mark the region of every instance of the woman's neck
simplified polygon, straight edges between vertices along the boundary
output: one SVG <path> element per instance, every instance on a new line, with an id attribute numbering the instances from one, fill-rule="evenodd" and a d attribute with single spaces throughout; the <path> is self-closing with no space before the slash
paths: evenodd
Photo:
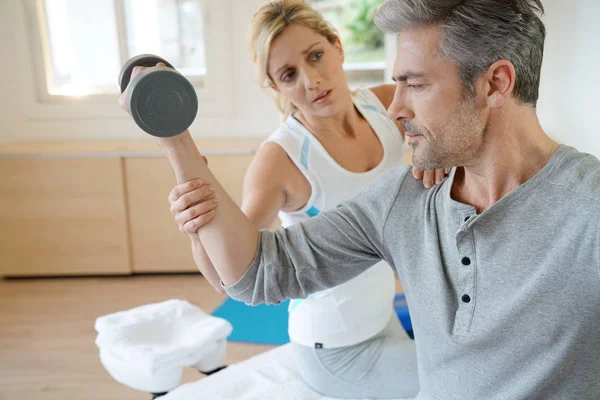
<path id="1" fill-rule="evenodd" d="M 360 122 L 363 118 L 356 109 L 350 96 L 348 96 L 348 100 L 338 112 L 333 115 L 326 117 L 321 117 L 305 113 L 299 110 L 294 115 L 301 123 L 317 137 L 330 137 L 334 136 L 346 138 L 351 138 L 356 136 Z"/>

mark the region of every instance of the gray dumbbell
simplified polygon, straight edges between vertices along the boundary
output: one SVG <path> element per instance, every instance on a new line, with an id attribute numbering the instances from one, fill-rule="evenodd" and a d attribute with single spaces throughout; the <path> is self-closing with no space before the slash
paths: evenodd
<path id="1" fill-rule="evenodd" d="M 119 77 L 119 86 L 122 94 L 129 85 L 129 90 L 127 100 L 130 112 L 137 125 L 146 132 L 156 137 L 170 137 L 178 135 L 188 129 L 196 117 L 198 106 L 198 99 L 192 84 L 169 63 L 160 57 L 149 54 L 143 54 L 132 58 L 125 63 L 121 70 Z M 132 71 L 135 66 L 150 67 L 137 74 L 131 81 Z M 167 67 L 155 66 L 160 62 L 164 63 Z"/>

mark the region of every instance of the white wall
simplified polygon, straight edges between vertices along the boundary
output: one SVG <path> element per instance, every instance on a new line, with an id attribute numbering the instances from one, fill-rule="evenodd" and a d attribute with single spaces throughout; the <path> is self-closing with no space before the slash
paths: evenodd
<path id="1" fill-rule="evenodd" d="M 600 26 L 597 21 L 600 16 L 600 0 L 542 0 L 546 11 L 544 19 L 547 31 L 547 36 L 538 107 L 538 115 L 546 132 L 560 142 L 571 145 L 584 152 L 591 153 L 600 158 Z"/>
<path id="2" fill-rule="evenodd" d="M 595 21 L 600 15 L 600 0 L 545 0 L 547 37 L 538 111 L 544 129 L 557 140 L 574 146 L 600 157 L 600 73 L 600 25 Z M 55 118 L 47 113 L 35 117 L 29 109 L 35 101 L 35 82 L 25 23 L 24 9 L 20 0 L 0 0 L 0 48 L 3 52 L 0 67 L 0 143 L 25 140 L 96 139 L 135 139 L 148 137 L 124 115 L 118 117 L 77 119 Z M 233 56 L 232 82 L 236 96 L 232 99 L 230 116 L 209 118 L 200 116 L 192 127 L 193 134 L 198 137 L 241 136 L 265 137 L 277 126 L 279 119 L 271 100 L 257 87 L 246 47 L 246 34 L 251 15 L 264 0 L 231 0 L 233 4 L 229 28 L 234 42 L 221 44 L 232 48 Z"/>

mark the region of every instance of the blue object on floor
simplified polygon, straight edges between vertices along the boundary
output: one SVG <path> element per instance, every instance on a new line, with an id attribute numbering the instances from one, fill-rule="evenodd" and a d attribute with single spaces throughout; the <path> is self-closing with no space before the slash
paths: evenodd
<path id="1" fill-rule="evenodd" d="M 411 339 L 414 339 L 414 335 L 409 311 L 404 294 L 397 294 L 394 299 L 394 308 L 399 319 L 402 325 L 407 333 Z"/>
<path id="2" fill-rule="evenodd" d="M 255 343 L 273 345 L 283 345 L 290 341 L 288 333 L 288 311 L 289 299 L 279 305 L 269 305 L 249 306 L 244 303 L 229 298 L 211 314 L 214 316 L 225 319 L 231 323 L 233 327 L 232 334 L 228 337 L 228 341 Z"/>

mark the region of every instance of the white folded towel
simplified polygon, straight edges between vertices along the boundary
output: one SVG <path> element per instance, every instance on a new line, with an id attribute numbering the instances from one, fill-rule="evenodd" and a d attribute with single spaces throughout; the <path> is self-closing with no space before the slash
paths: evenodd
<path id="1" fill-rule="evenodd" d="M 174 299 L 159 303 L 150 304 L 96 318 L 95 328 L 98 333 L 96 344 L 101 350 L 110 352 L 114 357 L 136 369 L 152 376 L 161 370 L 192 365 L 217 347 L 217 341 L 226 338 L 232 331 L 232 325 L 224 319 L 211 316 L 187 301 Z"/>

